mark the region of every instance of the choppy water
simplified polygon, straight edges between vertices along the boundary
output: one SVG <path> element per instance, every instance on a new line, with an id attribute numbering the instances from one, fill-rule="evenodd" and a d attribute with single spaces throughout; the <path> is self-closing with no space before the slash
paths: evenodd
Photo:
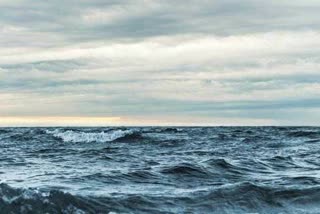
<path id="1" fill-rule="evenodd" d="M 156 213 L 320 213 L 320 127 L 226 127 L 204 128 L 165 128 L 155 127 L 133 128 L 115 128 L 0 128 L 0 203 L 0 213 Z"/>

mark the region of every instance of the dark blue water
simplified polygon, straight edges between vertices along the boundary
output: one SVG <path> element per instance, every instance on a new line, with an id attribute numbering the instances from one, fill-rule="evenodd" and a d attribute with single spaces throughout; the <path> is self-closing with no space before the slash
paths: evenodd
<path id="1" fill-rule="evenodd" d="M 0 128 L 0 213 L 140 213 L 320 213 L 320 127 L 230 127 L 200 128 L 170 128 L 160 127 L 126 128 Z"/>

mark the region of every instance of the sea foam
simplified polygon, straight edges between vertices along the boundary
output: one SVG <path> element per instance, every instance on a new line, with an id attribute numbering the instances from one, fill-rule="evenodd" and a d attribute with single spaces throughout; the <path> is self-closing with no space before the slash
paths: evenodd
<path id="1" fill-rule="evenodd" d="M 86 132 L 76 131 L 70 130 L 64 131 L 57 129 L 56 129 L 52 131 L 47 129 L 46 133 L 49 134 L 53 135 L 53 136 L 61 139 L 65 142 L 75 142 L 73 143 L 82 142 L 88 142 L 86 143 L 93 142 L 110 142 L 115 140 L 126 136 L 127 135 L 133 134 L 133 130 L 115 130 L 107 132 L 103 132 L 105 131 L 94 133 L 96 132 Z"/>

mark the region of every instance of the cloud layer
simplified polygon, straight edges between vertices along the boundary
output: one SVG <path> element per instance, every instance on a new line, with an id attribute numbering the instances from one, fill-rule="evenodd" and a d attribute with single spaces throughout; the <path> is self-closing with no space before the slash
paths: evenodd
<path id="1" fill-rule="evenodd" d="M 319 125 L 320 117 L 320 23 L 317 15 L 320 5 L 319 1 L 272 1 L 264 2 L 251 0 L 203 1 L 131 1 L 127 0 L 115 1 L 77 1 L 69 0 L 63 4 L 59 1 L 42 2 L 36 5 L 30 0 L 0 1 L 0 118 L 12 118 L 46 118 L 51 117 L 122 118 L 122 124 L 151 124 L 260 125 Z"/>

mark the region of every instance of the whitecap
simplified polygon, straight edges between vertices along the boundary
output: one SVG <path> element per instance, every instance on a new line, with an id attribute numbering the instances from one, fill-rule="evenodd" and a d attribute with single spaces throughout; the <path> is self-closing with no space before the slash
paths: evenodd
<path id="1" fill-rule="evenodd" d="M 69 131 L 64 131 L 57 129 L 52 131 L 46 129 L 46 133 L 49 134 L 53 135 L 53 136 L 61 139 L 65 142 L 72 142 L 76 143 L 81 142 L 88 142 L 86 143 L 93 142 L 110 142 L 115 140 L 127 136 L 125 135 L 133 134 L 133 130 L 117 130 L 106 132 L 84 132 L 68 130 Z"/>

